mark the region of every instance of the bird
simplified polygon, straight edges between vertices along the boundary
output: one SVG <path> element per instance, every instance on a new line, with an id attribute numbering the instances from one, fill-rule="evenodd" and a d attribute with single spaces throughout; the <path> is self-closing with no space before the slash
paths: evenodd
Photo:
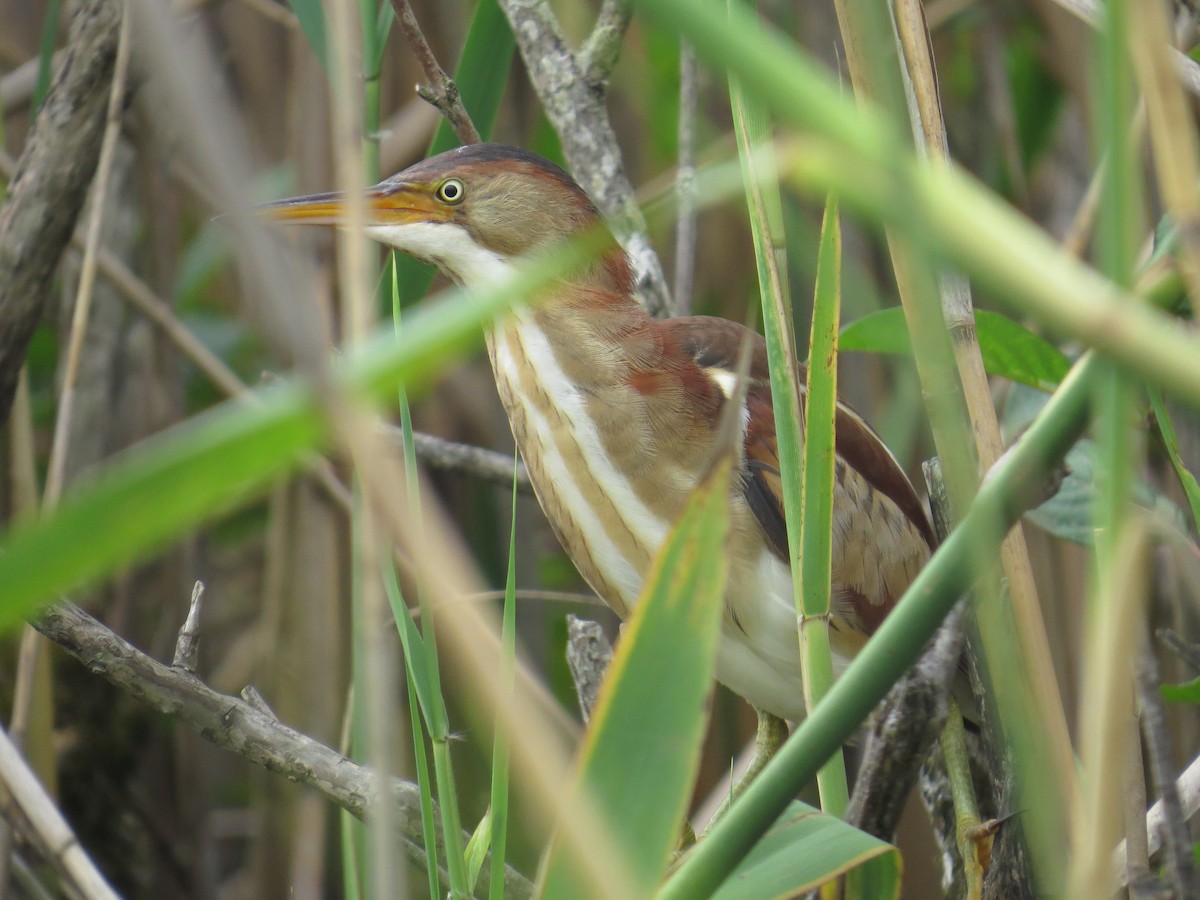
<path id="1" fill-rule="evenodd" d="M 576 235 L 600 233 L 602 248 L 592 262 L 550 286 L 536 303 L 519 308 L 487 328 L 486 344 L 498 392 L 536 495 L 555 534 L 584 579 L 623 621 L 636 603 L 653 560 L 710 462 L 726 403 L 742 403 L 736 473 L 729 490 L 729 567 L 715 667 L 716 678 L 760 712 L 776 719 L 799 721 L 805 713 L 777 438 L 764 340 L 742 324 L 714 316 L 654 319 L 637 303 L 633 265 L 590 198 L 566 171 L 537 154 L 512 146 L 479 142 L 432 156 L 365 190 L 365 234 L 379 243 L 432 264 L 467 291 L 485 291 L 509 277 L 524 256 L 547 252 Z M 921 500 L 898 461 L 864 419 L 839 400 L 836 413 L 830 635 L 835 675 L 843 671 L 928 561 L 936 542 Z M 268 203 L 264 212 L 284 223 L 345 225 L 348 199 L 343 193 L 322 193 Z M 738 384 L 739 350 L 749 340 L 749 367 L 743 391 Z"/>

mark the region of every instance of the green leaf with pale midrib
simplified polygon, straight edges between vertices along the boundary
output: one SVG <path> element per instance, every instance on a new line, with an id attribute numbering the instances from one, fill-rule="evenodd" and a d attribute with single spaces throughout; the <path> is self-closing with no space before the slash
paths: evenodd
<path id="1" fill-rule="evenodd" d="M 986 310 L 976 310 L 976 327 L 985 368 L 988 373 L 1045 391 L 1053 391 L 1071 367 L 1069 358 L 1046 340 L 1004 315 Z M 846 325 L 842 330 L 839 341 L 842 350 L 912 355 L 902 309 L 891 308 L 866 315 Z"/>
<path id="2" fill-rule="evenodd" d="M 881 900 L 898 897 L 901 883 L 900 853 L 893 847 L 835 817 L 798 802 L 792 802 L 776 823 L 763 837 L 713 896 L 713 900 L 762 900 L 797 896 L 853 871 L 856 882 L 854 896 Z"/>
<path id="3" fill-rule="evenodd" d="M 693 492 L 686 510 L 660 550 L 606 676 L 580 756 L 579 786 L 610 828 L 634 897 L 649 896 L 660 880 L 679 834 L 699 762 L 700 744 L 706 722 L 728 561 L 725 550 L 732 462 L 727 457 L 720 460 Z M 578 898 L 590 895 L 562 842 L 554 842 L 545 869 L 542 898 Z"/>

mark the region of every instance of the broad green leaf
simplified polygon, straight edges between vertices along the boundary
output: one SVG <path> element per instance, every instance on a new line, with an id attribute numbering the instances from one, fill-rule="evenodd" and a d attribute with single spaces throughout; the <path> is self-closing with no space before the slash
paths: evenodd
<path id="1" fill-rule="evenodd" d="M 1097 448 L 1094 441 L 1085 438 L 1078 441 L 1064 458 L 1066 474 L 1055 494 L 1024 516 L 1027 520 L 1060 538 L 1087 546 L 1092 545 L 1096 526 L 1093 513 L 1097 496 L 1096 471 Z M 1048 395 L 1023 387 L 1014 387 L 1005 405 L 1003 416 L 1003 430 L 1009 438 L 1020 433 L 1046 403 Z M 1141 480 L 1134 482 L 1132 499 L 1137 506 L 1150 511 L 1181 530 L 1185 528 L 1184 514 L 1175 504 Z"/>
<path id="2" fill-rule="evenodd" d="M 976 325 L 980 348 L 986 372 L 1044 391 L 1052 391 L 1063 378 L 1071 365 L 1067 356 L 1047 341 L 1005 315 L 985 310 L 976 310 Z M 840 337 L 840 348 L 846 350 L 912 355 L 902 309 L 891 308 L 864 316 L 845 326 Z"/>
<path id="3" fill-rule="evenodd" d="M 1065 91 L 1061 80 L 1052 74 L 1042 51 L 1044 33 L 1030 22 L 1014 28 L 1006 45 L 1006 65 L 1021 162 L 1026 172 L 1032 171 L 1048 146 L 1055 132 L 1059 112 L 1064 104 Z M 978 61 L 971 52 L 971 58 L 978 69 Z"/>
<path id="4" fill-rule="evenodd" d="M 295 15 L 300 27 L 322 67 L 328 70 L 327 53 L 327 29 L 321 0 L 287 0 Z"/>
<path id="5" fill-rule="evenodd" d="M 898 897 L 901 885 L 901 861 L 899 852 L 893 847 L 835 817 L 795 800 L 713 896 L 713 900 L 766 900 L 797 897 L 848 874 L 847 896 L 875 900 Z"/>
<path id="6" fill-rule="evenodd" d="M 1169 701 L 1184 702 L 1200 706 L 1200 677 L 1190 682 L 1178 684 L 1164 684 L 1160 686 L 1160 691 L 1163 697 Z"/>
<path id="7" fill-rule="evenodd" d="M 636 897 L 648 897 L 658 884 L 679 836 L 699 761 L 701 739 L 705 728 L 728 564 L 725 548 L 732 460 L 724 455 L 696 487 L 681 518 L 660 550 L 608 671 L 581 753 L 576 791 L 583 791 L 609 829 Z M 589 896 L 565 845 L 556 841 L 551 847 L 543 881 L 542 898 L 579 898 Z"/>

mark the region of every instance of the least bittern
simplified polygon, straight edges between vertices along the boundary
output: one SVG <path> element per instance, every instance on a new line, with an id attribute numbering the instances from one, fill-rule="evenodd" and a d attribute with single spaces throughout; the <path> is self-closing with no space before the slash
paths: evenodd
<path id="1" fill-rule="evenodd" d="M 608 231 L 605 250 L 594 263 L 491 328 L 486 339 L 498 391 L 542 508 L 571 559 L 596 592 L 624 619 L 637 599 L 648 567 L 710 460 L 723 407 L 735 395 L 737 359 L 747 328 L 732 321 L 707 316 L 654 320 L 635 302 L 632 263 Z M 511 147 L 481 144 L 449 151 L 419 163 L 366 191 L 366 234 L 384 244 L 434 264 L 466 289 L 486 289 L 508 273 L 515 258 L 543 250 L 584 231 L 604 227 L 596 207 L 567 173 L 539 156 Z M 804 705 L 775 428 L 764 343 L 754 334 L 744 406 L 740 470 L 730 492 L 730 566 L 716 670 L 718 679 L 762 711 L 790 721 L 804 717 Z M 930 555 L 933 538 L 921 502 L 899 464 L 872 429 L 846 405 L 837 412 L 830 636 L 837 670 L 845 667 L 898 600 Z M 344 195 L 321 194 L 269 204 L 268 211 L 280 220 L 313 224 L 344 223 Z"/>

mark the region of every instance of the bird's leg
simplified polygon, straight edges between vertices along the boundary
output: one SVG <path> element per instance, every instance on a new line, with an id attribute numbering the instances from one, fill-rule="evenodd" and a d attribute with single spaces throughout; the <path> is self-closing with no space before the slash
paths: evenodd
<path id="1" fill-rule="evenodd" d="M 788 727 L 786 721 L 754 706 L 757 718 L 754 758 L 745 772 L 732 787 L 727 797 L 714 814 L 702 833 L 701 838 L 707 835 L 713 826 L 725 813 L 734 800 L 739 797 L 771 760 L 788 736 Z"/>
<path id="2" fill-rule="evenodd" d="M 757 723 L 755 746 L 755 756 L 750 766 L 733 790 L 734 798 L 739 795 L 771 760 L 786 740 L 789 734 L 786 721 L 756 707 Z"/>

